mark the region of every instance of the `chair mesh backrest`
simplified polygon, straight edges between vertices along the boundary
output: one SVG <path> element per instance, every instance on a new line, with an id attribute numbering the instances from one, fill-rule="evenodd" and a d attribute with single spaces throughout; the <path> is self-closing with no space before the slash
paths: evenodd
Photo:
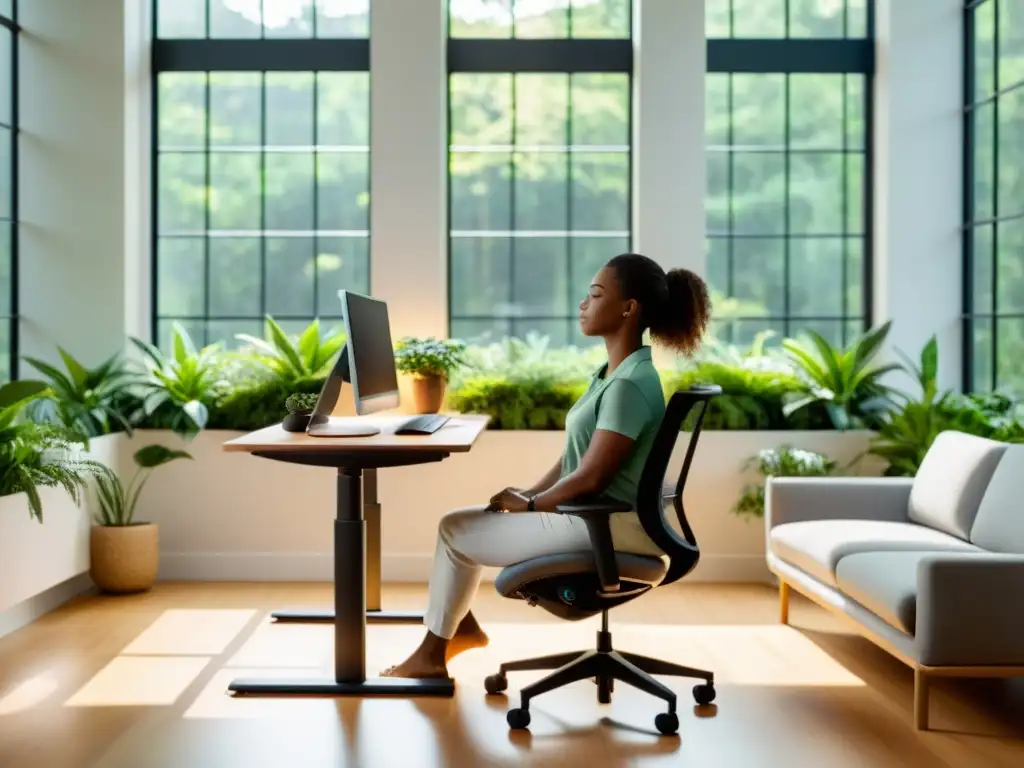
<path id="1" fill-rule="evenodd" d="M 644 467 L 638 487 L 637 513 L 645 532 L 670 559 L 670 564 L 662 585 L 676 581 L 694 568 L 699 560 L 699 547 L 687 519 L 683 503 L 683 491 L 699 438 L 704 417 L 711 399 L 721 389 L 709 387 L 681 391 L 673 394 L 667 403 L 664 417 Z M 673 486 L 668 486 L 667 475 L 670 461 L 684 422 L 693 409 L 697 408 L 697 415 L 680 473 Z M 671 506 L 675 511 L 683 537 L 665 519 L 666 506 Z"/>

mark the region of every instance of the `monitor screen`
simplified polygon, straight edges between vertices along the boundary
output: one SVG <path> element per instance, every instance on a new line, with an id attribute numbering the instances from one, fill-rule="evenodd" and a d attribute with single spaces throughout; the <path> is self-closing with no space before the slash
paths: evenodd
<path id="1" fill-rule="evenodd" d="M 379 396 L 397 393 L 398 384 L 386 302 L 349 292 L 344 292 L 343 297 L 346 307 L 347 344 L 352 366 L 351 378 L 355 386 L 357 399 L 361 401 Z"/>

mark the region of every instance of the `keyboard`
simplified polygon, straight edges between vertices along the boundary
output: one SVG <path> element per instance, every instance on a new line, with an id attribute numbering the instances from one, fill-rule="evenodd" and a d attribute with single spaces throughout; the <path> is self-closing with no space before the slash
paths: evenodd
<path id="1" fill-rule="evenodd" d="M 395 432 L 396 435 L 428 435 L 434 433 L 443 426 L 450 420 L 450 416 L 439 414 L 425 414 L 411 418 L 399 425 Z"/>

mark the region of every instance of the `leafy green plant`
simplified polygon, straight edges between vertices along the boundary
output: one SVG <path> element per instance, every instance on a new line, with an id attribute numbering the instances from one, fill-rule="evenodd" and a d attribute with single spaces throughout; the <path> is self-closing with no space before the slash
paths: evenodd
<path id="1" fill-rule="evenodd" d="M 420 376 L 438 376 L 446 378 L 464 362 L 463 354 L 467 345 L 458 340 L 441 340 L 431 337 L 426 338 L 404 337 L 395 346 L 395 360 L 397 369 L 402 372 Z"/>
<path id="2" fill-rule="evenodd" d="M 24 359 L 48 379 L 50 393 L 34 400 L 29 407 L 29 413 L 33 421 L 62 424 L 86 439 L 121 429 L 131 433 L 132 427 L 127 414 L 131 401 L 130 388 L 134 377 L 127 367 L 121 354 L 113 356 L 95 368 L 88 368 L 62 348 L 57 347 L 67 372 L 60 371 L 57 367 L 31 356 Z"/>
<path id="3" fill-rule="evenodd" d="M 530 332 L 524 339 L 509 337 L 492 345 L 467 347 L 463 354 L 464 364 L 451 377 L 451 386 L 458 388 L 464 381 L 482 376 L 519 381 L 546 382 L 550 387 L 560 382 L 573 384 L 587 381 L 594 372 L 605 360 L 605 349 L 600 346 L 584 349 L 575 347 L 551 348 L 549 337 Z"/>
<path id="4" fill-rule="evenodd" d="M 317 397 L 325 379 L 303 379 L 290 384 L 275 377 L 263 379 L 259 378 L 249 382 L 240 382 L 223 393 L 211 408 L 207 428 L 243 431 L 250 431 L 263 428 L 280 422 L 289 397 L 297 393 L 304 393 Z"/>
<path id="5" fill-rule="evenodd" d="M 711 401 L 704 422 L 704 430 L 804 430 L 833 428 L 822 404 L 809 404 L 806 408 L 791 414 L 785 413 L 785 399 L 803 387 L 802 381 L 791 371 L 764 364 L 762 358 L 749 358 L 747 362 L 739 364 L 709 361 L 701 362 L 686 370 L 661 373 L 666 395 L 698 385 L 712 384 L 722 387 L 722 393 Z M 684 429 L 692 429 L 695 413 L 684 423 Z"/>
<path id="6" fill-rule="evenodd" d="M 310 392 L 308 393 L 294 393 L 288 396 L 285 402 L 285 408 L 289 414 L 294 414 L 307 415 L 314 412 L 320 394 Z"/>
<path id="7" fill-rule="evenodd" d="M 192 436 L 207 425 L 210 404 L 230 385 L 224 376 L 220 355 L 220 344 L 211 344 L 198 351 L 184 327 L 176 323 L 172 329 L 172 352 L 167 356 L 155 345 L 137 338 L 131 340 L 142 351 L 144 371 L 137 386 L 140 391 L 140 406 L 133 415 L 133 421 L 140 426 L 170 429 L 183 436 Z"/>
<path id="8" fill-rule="evenodd" d="M 493 376 L 481 375 L 466 380 L 448 393 L 448 406 L 457 412 L 487 414 L 492 418 L 487 428 L 497 430 L 564 430 L 566 413 L 585 391 L 587 382 L 554 382 L 543 379 L 534 380 L 522 379 L 518 380 Z"/>
<path id="9" fill-rule="evenodd" d="M 904 403 L 892 407 L 878 426 L 868 452 L 886 461 L 888 465 L 884 475 L 914 477 L 936 437 L 944 431 L 953 430 L 1004 442 L 1024 443 L 1024 413 L 1020 404 L 1005 394 L 998 393 L 961 395 L 948 390 L 940 393 L 937 386 L 938 356 L 937 339 L 933 336 L 923 348 L 918 363 L 913 362 L 902 353 L 908 373 L 915 377 L 921 389 L 920 399 L 904 396 Z"/>
<path id="10" fill-rule="evenodd" d="M 468 347 L 464 354 L 465 363 L 454 375 L 447 396 L 447 407 L 459 412 L 491 415 L 489 430 L 549 430 L 564 429 L 566 413 L 586 389 L 590 377 L 604 359 L 604 348 L 582 350 L 575 348 L 551 349 L 548 337 L 530 333 L 525 339 L 510 338 L 486 347 Z"/>
<path id="11" fill-rule="evenodd" d="M 141 492 L 153 469 L 178 459 L 192 459 L 191 455 L 183 451 L 173 450 L 157 443 L 143 447 L 134 453 L 134 459 L 137 469 L 127 488 L 122 484 L 118 476 L 109 469 L 96 477 L 97 496 L 99 503 L 99 510 L 96 515 L 96 522 L 103 526 L 128 526 L 133 524 L 135 509 Z"/>
<path id="12" fill-rule="evenodd" d="M 249 345 L 248 352 L 277 378 L 287 384 L 305 380 L 325 378 L 345 340 L 340 328 L 334 328 L 321 335 L 319 321 L 315 320 L 294 340 L 286 334 L 271 315 L 265 317 L 264 339 L 245 334 L 237 334 L 236 338 Z"/>
<path id="13" fill-rule="evenodd" d="M 24 419 L 28 404 L 48 391 L 45 382 L 23 380 L 10 383 L 0 387 L 0 497 L 24 492 L 28 500 L 30 513 L 38 522 L 43 522 L 43 509 L 39 487 L 63 487 L 77 504 L 88 477 L 100 471 L 104 467 L 83 454 L 81 443 L 74 440 L 75 434 L 60 424 L 39 424 Z"/>
<path id="14" fill-rule="evenodd" d="M 837 464 L 822 453 L 793 448 L 787 444 L 775 449 L 764 449 L 745 463 L 745 470 L 755 469 L 759 477 L 758 482 L 747 484 L 732 511 L 739 515 L 760 518 L 764 515 L 765 487 L 768 477 L 821 477 L 833 474 Z"/>
<path id="15" fill-rule="evenodd" d="M 805 332 L 808 342 L 791 339 L 783 340 L 783 347 L 806 380 L 800 390 L 788 395 L 784 412 L 788 416 L 815 403 L 823 404 L 834 427 L 839 430 L 875 426 L 892 403 L 893 390 L 880 380 L 884 375 L 901 367 L 898 363 L 875 365 L 874 360 L 889 332 L 891 325 L 891 321 L 856 338 L 845 350 L 834 347 L 823 337 L 812 329 Z"/>

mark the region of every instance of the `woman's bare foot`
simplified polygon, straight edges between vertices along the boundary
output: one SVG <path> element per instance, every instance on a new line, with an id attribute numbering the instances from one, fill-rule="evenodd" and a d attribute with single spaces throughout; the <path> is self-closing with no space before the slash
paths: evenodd
<path id="1" fill-rule="evenodd" d="M 449 677 L 446 665 L 431 659 L 417 650 L 413 655 L 400 664 L 387 668 L 380 673 L 382 677 L 430 679 L 438 678 L 445 679 Z"/>
<path id="2" fill-rule="evenodd" d="M 489 643 L 489 638 L 478 623 L 472 613 L 468 613 L 458 627 L 456 633 L 448 643 L 445 656 L 446 664 L 459 654 L 472 649 L 486 647 Z"/>
<path id="3" fill-rule="evenodd" d="M 459 625 L 454 636 L 450 639 L 444 639 L 428 631 L 420 645 L 404 662 L 386 669 L 380 674 L 385 677 L 424 678 L 448 678 L 447 662 L 464 651 L 488 645 L 489 639 L 470 611 Z"/>

